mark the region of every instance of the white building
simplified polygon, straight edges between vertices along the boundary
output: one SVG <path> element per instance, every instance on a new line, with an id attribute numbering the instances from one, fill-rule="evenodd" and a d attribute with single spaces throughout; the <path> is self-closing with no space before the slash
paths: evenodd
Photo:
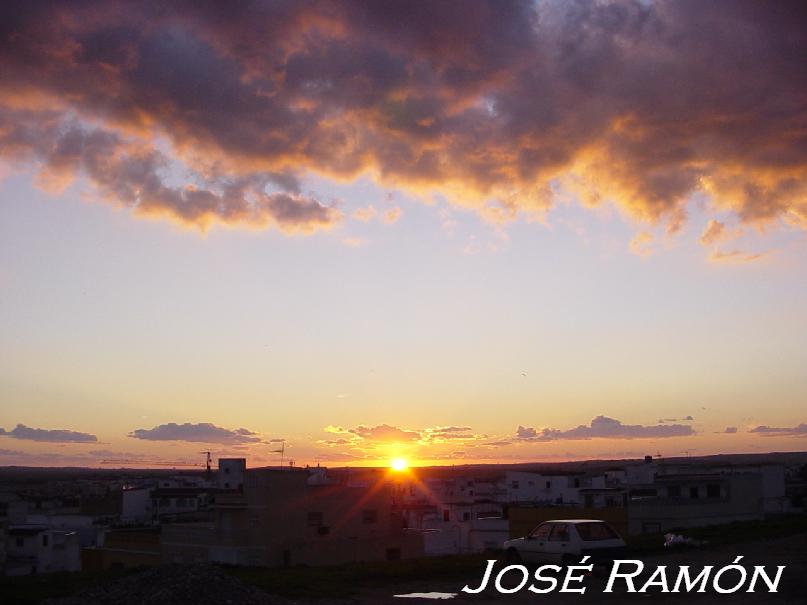
<path id="1" fill-rule="evenodd" d="M 552 474 L 514 471 L 507 471 L 505 481 L 507 492 L 507 503 L 525 503 L 545 505 L 560 505 L 583 506 L 586 502 L 580 490 L 591 489 L 606 489 L 606 475 L 588 475 L 581 473 Z"/>
<path id="2" fill-rule="evenodd" d="M 218 461 L 218 488 L 228 490 L 243 490 L 245 472 L 246 472 L 246 458 L 220 458 Z"/>
<path id="3" fill-rule="evenodd" d="M 122 523 L 143 523 L 152 520 L 153 514 L 151 493 L 153 488 L 149 487 L 127 487 L 122 490 L 121 519 Z"/>
<path id="4" fill-rule="evenodd" d="M 421 534 L 424 542 L 424 554 L 437 555 L 479 552 L 492 548 L 499 548 L 509 535 L 509 523 L 503 516 L 503 508 L 499 498 L 504 492 L 500 485 L 489 481 L 480 481 L 466 477 L 453 478 L 428 478 L 422 481 L 403 482 L 397 486 L 397 497 L 406 520 L 407 531 Z"/>
<path id="5" fill-rule="evenodd" d="M 54 529 L 41 525 L 13 525 L 8 528 L 6 540 L 6 562 L 5 571 L 6 575 L 25 575 L 63 571 L 79 571 L 81 567 L 79 538 L 77 532 Z"/>

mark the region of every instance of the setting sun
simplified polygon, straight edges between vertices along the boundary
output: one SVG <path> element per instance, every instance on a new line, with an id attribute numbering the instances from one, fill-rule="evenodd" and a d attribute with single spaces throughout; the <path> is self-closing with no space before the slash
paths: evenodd
<path id="1" fill-rule="evenodd" d="M 391 461 L 391 468 L 396 471 L 402 471 L 407 469 L 408 465 L 407 461 L 402 458 L 397 458 Z"/>

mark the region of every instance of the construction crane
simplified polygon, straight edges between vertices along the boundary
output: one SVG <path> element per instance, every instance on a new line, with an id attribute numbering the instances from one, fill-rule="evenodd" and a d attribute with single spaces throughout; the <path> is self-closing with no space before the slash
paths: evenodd
<path id="1" fill-rule="evenodd" d="M 166 466 L 175 468 L 180 467 L 205 467 L 205 471 L 208 476 L 212 473 L 212 453 L 209 451 L 198 452 L 206 455 L 204 463 L 195 462 L 191 462 L 187 460 L 172 461 L 168 461 L 160 459 L 105 459 L 101 461 L 101 465 L 127 465 L 150 466 Z"/>
<path id="2" fill-rule="evenodd" d="M 137 459 L 106 459 L 101 461 L 101 465 L 129 465 L 152 466 L 188 467 L 204 467 L 204 463 L 193 463 L 186 461 L 167 461 L 159 460 Z"/>
<path id="3" fill-rule="evenodd" d="M 212 476 L 212 472 L 211 468 L 212 464 L 212 455 L 210 451 L 203 451 L 198 453 L 205 454 L 205 479 L 210 480 Z"/>

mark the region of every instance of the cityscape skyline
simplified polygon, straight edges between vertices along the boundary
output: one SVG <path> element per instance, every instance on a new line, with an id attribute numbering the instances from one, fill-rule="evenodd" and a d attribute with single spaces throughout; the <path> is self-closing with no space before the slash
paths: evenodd
<path id="1" fill-rule="evenodd" d="M 274 465 L 279 441 L 296 464 L 383 465 L 402 457 L 410 466 L 807 450 L 807 174 L 803 8 L 797 3 L 624 2 L 467 2 L 461 20 L 450 3 L 258 3 L 230 13 L 202 3 L 29 4 L 0 11 L 0 465 L 95 466 L 106 460 L 195 461 L 200 449 Z"/>

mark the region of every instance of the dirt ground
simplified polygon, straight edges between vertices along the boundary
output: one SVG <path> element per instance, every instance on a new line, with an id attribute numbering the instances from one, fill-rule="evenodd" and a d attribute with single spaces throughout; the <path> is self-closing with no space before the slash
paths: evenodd
<path id="1" fill-rule="evenodd" d="M 322 584 L 317 591 L 322 597 L 282 597 L 265 592 L 244 577 L 238 578 L 218 567 L 210 565 L 165 566 L 153 568 L 99 584 L 70 597 L 45 599 L 49 605 L 180 605 L 187 603 L 194 605 L 350 605 L 452 603 L 471 603 L 481 605 L 496 603 L 535 604 L 543 602 L 555 605 L 587 603 L 643 603 L 652 598 L 654 603 L 747 603 L 756 604 L 807 603 L 807 532 L 783 538 L 749 542 L 741 545 L 704 547 L 665 551 L 641 557 L 646 571 L 636 582 L 640 587 L 658 565 L 667 565 L 669 582 L 674 582 L 680 565 L 688 565 L 695 576 L 704 565 L 713 565 L 716 570 L 732 563 L 736 556 L 743 555 L 742 565 L 751 573 L 754 565 L 763 565 L 774 574 L 776 565 L 786 565 L 777 593 L 763 592 L 764 584 L 759 581 L 757 593 L 718 594 L 707 584 L 707 593 L 626 593 L 622 582 L 617 589 L 622 592 L 604 593 L 607 575 L 587 578 L 585 594 L 555 592 L 539 595 L 524 589 L 518 593 L 501 595 L 492 587 L 478 596 L 461 593 L 464 584 L 479 586 L 485 566 L 480 560 L 479 570 L 457 580 L 456 574 L 445 580 L 375 582 L 367 586 L 353 585 L 350 598 L 329 597 L 328 580 L 320 576 Z M 415 598 L 397 598 L 393 595 L 436 592 L 457 594 L 450 601 Z M 1 604 L 16 602 L 0 596 Z M 316 582 L 317 574 L 312 574 L 310 580 Z"/>
<path id="2" fill-rule="evenodd" d="M 603 593 L 607 577 L 591 577 L 586 582 L 587 589 L 585 595 L 555 592 L 540 595 L 529 592 L 526 588 L 518 593 L 503 595 L 491 588 L 480 595 L 470 595 L 460 592 L 463 584 L 454 582 L 436 582 L 426 585 L 400 584 L 383 590 L 361 591 L 353 602 L 363 604 L 445 603 L 472 603 L 479 605 L 494 603 L 551 603 L 557 605 L 568 603 L 640 603 L 652 598 L 654 603 L 732 603 L 736 602 L 760 604 L 775 603 L 807 603 L 807 533 L 782 539 L 740 545 L 686 549 L 642 558 L 646 570 L 652 570 L 658 565 L 668 565 L 668 578 L 675 579 L 679 565 L 689 565 L 694 574 L 704 565 L 714 565 L 716 570 L 725 565 L 731 564 L 736 556 L 743 555 L 742 564 L 751 572 L 753 565 L 767 565 L 766 569 L 775 574 L 775 565 L 786 565 L 778 593 L 758 592 L 767 587 L 760 581 L 757 585 L 757 593 L 738 592 L 733 594 L 716 594 L 708 583 L 706 593 L 629 593 L 625 592 Z M 458 593 L 450 602 L 416 598 L 394 598 L 395 593 L 432 592 Z M 484 570 L 480 568 L 478 575 L 467 580 L 473 588 L 479 585 Z M 650 576 L 647 571 L 641 576 L 645 579 Z"/>

